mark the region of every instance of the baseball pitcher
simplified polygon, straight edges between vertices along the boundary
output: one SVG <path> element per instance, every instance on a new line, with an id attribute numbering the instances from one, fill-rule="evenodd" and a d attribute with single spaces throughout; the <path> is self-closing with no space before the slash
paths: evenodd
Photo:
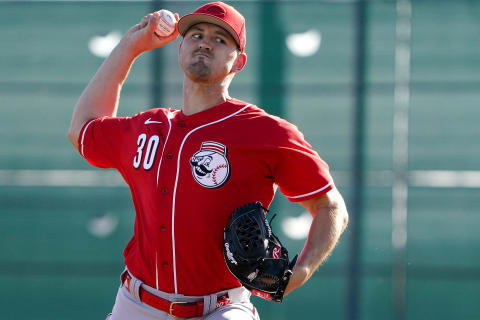
<path id="1" fill-rule="evenodd" d="M 222 2 L 211 2 L 203 5 L 193 12 L 182 17 L 175 15 L 175 29 L 171 35 L 160 36 L 155 32 L 160 18 L 159 12 L 150 13 L 128 30 L 83 91 L 75 107 L 68 135 L 72 144 L 89 163 L 99 168 L 116 168 L 130 188 L 136 214 L 133 236 L 124 249 L 125 267 L 110 320 L 155 319 L 260 319 L 250 299 L 251 294 L 276 302 L 306 282 L 333 249 L 346 226 L 348 217 L 343 199 L 335 187 L 327 165 L 305 140 L 298 128 L 285 120 L 269 114 L 256 105 L 231 97 L 228 88 L 235 75 L 243 69 L 247 61 L 245 19 L 236 9 Z M 183 75 L 183 105 L 178 108 L 154 108 L 129 117 L 116 117 L 121 88 L 136 58 L 144 52 L 166 46 L 179 36 L 181 40 L 178 49 L 178 63 Z M 267 211 L 278 188 L 291 201 L 300 203 L 312 214 L 313 219 L 305 245 L 298 257 L 292 258 L 270 228 Z"/>

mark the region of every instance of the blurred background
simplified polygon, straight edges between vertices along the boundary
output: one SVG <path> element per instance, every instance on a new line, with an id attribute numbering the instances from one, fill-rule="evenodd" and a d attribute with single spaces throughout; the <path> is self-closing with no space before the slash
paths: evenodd
<path id="1" fill-rule="evenodd" d="M 351 223 L 333 254 L 304 287 L 289 295 L 281 306 L 253 298 L 263 320 L 278 319 L 398 319 L 480 319 L 480 214 L 480 10 L 480 0 L 320 1 L 270 1 L 228 1 L 247 17 L 247 66 L 234 80 L 230 92 L 232 96 L 252 102 L 295 123 L 330 166 L 337 185 L 347 201 Z M 77 98 L 122 34 L 149 12 L 163 8 L 184 15 L 205 2 L 201 1 L 0 1 L 0 301 L 1 319 L 103 319 L 113 305 L 123 264 L 122 250 L 132 235 L 134 212 L 129 191 L 117 173 L 90 167 L 68 143 L 66 133 Z M 154 106 L 180 107 L 182 75 L 176 63 L 178 40 L 167 47 L 142 55 L 135 63 L 122 92 L 119 115 L 131 115 Z M 310 221 L 309 214 L 278 193 L 272 207 L 279 215 L 272 226 L 292 253 L 302 249 Z"/>

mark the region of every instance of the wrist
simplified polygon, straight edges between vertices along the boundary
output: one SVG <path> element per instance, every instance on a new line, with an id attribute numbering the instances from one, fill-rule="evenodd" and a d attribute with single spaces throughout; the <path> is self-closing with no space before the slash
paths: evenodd
<path id="1" fill-rule="evenodd" d="M 292 274 L 290 278 L 290 279 L 285 291 L 285 295 L 289 293 L 297 288 L 301 286 L 307 281 L 310 276 L 310 268 L 302 266 L 303 265 L 297 264 L 293 267 Z"/>
<path id="2" fill-rule="evenodd" d="M 307 280 L 310 276 L 311 272 L 311 268 L 307 266 L 301 265 L 303 264 L 298 264 L 298 266 L 297 264 L 291 272 L 296 274 L 296 278 L 300 283 L 300 285 L 307 281 Z"/>

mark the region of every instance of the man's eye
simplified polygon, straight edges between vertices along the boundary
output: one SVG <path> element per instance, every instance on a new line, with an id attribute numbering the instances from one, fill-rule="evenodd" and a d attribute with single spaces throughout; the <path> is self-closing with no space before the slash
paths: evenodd
<path id="1" fill-rule="evenodd" d="M 193 33 L 192 38 L 197 39 L 201 39 L 201 35 L 199 34 L 194 34 Z"/>
<path id="2" fill-rule="evenodd" d="M 216 42 L 221 43 L 227 43 L 221 38 L 216 38 Z"/>

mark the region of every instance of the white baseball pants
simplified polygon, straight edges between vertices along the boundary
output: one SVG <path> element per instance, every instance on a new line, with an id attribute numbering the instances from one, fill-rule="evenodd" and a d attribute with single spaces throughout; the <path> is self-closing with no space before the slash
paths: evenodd
<path id="1" fill-rule="evenodd" d="M 188 318 L 188 320 L 260 320 L 259 316 L 256 309 L 250 301 L 250 292 L 246 289 L 242 287 L 228 290 L 228 293 L 231 303 L 225 306 L 216 307 L 216 302 L 217 294 L 201 297 L 191 297 L 165 293 L 157 290 L 142 283 L 137 286 L 130 286 L 138 290 L 139 286 L 153 294 L 167 300 L 174 301 L 180 297 L 182 301 L 197 301 L 203 298 L 205 307 L 204 314 L 202 317 L 194 318 Z M 123 284 L 118 291 L 114 307 L 111 314 L 107 316 L 106 320 L 178 320 L 181 318 L 176 318 L 163 311 L 154 308 L 141 302 L 138 298 L 138 294 L 129 291 Z M 212 301 L 209 305 L 208 301 Z"/>

